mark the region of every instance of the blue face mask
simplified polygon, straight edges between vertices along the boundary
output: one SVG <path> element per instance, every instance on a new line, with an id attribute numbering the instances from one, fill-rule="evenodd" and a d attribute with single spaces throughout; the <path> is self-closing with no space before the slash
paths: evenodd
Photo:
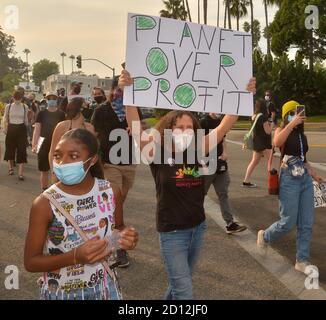
<path id="1" fill-rule="evenodd" d="M 74 185 L 78 184 L 83 181 L 87 174 L 87 173 L 91 166 L 85 171 L 84 168 L 84 164 L 88 162 L 91 158 L 90 158 L 84 162 L 81 161 L 79 162 L 70 163 L 66 164 L 62 164 L 60 165 L 53 161 L 53 170 L 56 176 L 63 184 L 68 185 Z"/>
<path id="2" fill-rule="evenodd" d="M 288 122 L 290 122 L 294 120 L 295 116 L 294 115 L 292 116 L 293 115 L 288 115 Z"/>
<path id="3" fill-rule="evenodd" d="M 50 107 L 57 107 L 57 100 L 48 100 L 47 102 L 47 106 Z"/>

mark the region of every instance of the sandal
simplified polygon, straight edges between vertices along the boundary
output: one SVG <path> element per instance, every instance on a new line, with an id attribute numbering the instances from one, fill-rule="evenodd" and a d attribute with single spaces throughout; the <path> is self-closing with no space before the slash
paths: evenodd
<path id="1" fill-rule="evenodd" d="M 21 181 L 24 181 L 25 180 L 24 176 L 21 175 L 17 178 Z"/>
<path id="2" fill-rule="evenodd" d="M 9 169 L 9 174 L 10 176 L 14 175 L 14 170 L 13 169 Z"/>

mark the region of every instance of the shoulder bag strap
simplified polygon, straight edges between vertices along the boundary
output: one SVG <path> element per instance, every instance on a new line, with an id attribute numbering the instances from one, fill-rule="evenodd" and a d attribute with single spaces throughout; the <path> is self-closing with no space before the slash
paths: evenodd
<path id="1" fill-rule="evenodd" d="M 43 196 L 49 200 L 55 207 L 69 222 L 75 229 L 81 237 L 85 242 L 89 240 L 87 236 L 83 231 L 78 225 L 73 218 L 61 205 L 58 201 L 51 196 L 52 195 L 47 192 L 43 192 Z M 104 268 L 113 280 L 116 281 L 116 277 L 114 273 L 111 269 L 107 261 L 103 261 L 101 262 Z"/>
<path id="2" fill-rule="evenodd" d="M 256 125 L 258 120 L 260 117 L 261 116 L 264 114 L 260 113 L 256 116 L 256 117 L 254 122 L 249 132 L 249 135 L 251 135 Z"/>

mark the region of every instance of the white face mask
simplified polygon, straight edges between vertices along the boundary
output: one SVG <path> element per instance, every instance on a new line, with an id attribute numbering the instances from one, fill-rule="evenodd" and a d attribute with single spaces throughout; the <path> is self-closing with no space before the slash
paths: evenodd
<path id="1" fill-rule="evenodd" d="M 265 100 L 268 101 L 270 101 L 270 96 L 265 96 Z"/>
<path id="2" fill-rule="evenodd" d="M 174 144 L 175 150 L 175 152 L 184 152 L 190 145 L 192 141 L 193 137 L 193 133 L 173 133 L 172 136 Z"/>

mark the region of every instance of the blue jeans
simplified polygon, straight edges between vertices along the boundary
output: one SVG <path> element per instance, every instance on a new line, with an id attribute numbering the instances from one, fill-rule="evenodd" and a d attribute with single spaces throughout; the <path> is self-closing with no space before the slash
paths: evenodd
<path id="1" fill-rule="evenodd" d="M 310 244 L 312 236 L 312 228 L 314 220 L 314 193 L 312 179 L 305 168 L 305 174 L 301 177 L 292 177 L 288 169 L 286 168 L 281 168 L 280 185 L 280 192 L 279 196 L 280 216 L 281 219 L 269 227 L 264 233 L 264 238 L 266 242 L 274 242 L 297 226 L 297 252 L 296 259 L 300 262 L 309 260 L 310 254 Z"/>
<path id="2" fill-rule="evenodd" d="M 203 244 L 204 235 L 206 227 L 206 221 L 194 228 L 183 230 L 178 230 L 170 232 L 163 232 L 159 234 L 160 240 L 161 255 L 162 255 L 167 273 L 169 286 L 165 295 L 165 300 L 189 300 L 193 299 L 192 282 L 192 274 L 195 264 L 199 257 L 200 250 Z"/>

